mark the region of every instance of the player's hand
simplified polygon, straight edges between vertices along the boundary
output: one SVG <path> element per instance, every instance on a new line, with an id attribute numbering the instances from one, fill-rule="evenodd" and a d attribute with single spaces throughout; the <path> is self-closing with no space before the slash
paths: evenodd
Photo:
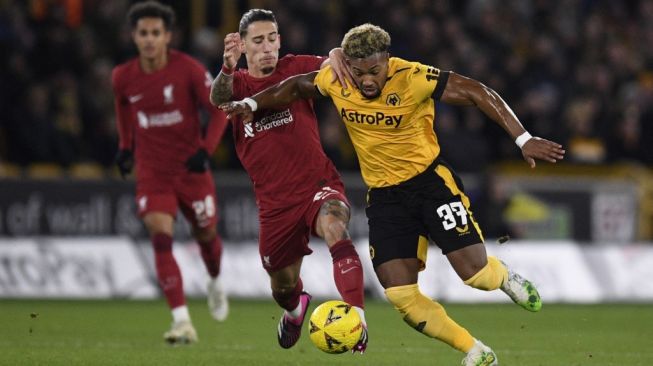
<path id="1" fill-rule="evenodd" d="M 133 170 L 134 160 L 132 151 L 127 149 L 120 149 L 117 153 L 114 160 L 119 169 L 122 178 L 125 179 L 126 175 L 128 175 Z"/>
<path id="2" fill-rule="evenodd" d="M 237 117 L 241 118 L 243 123 L 250 123 L 253 119 L 253 112 L 250 106 L 246 103 L 242 101 L 234 101 L 221 104 L 219 108 L 223 110 L 227 116 L 228 119 L 232 119 Z"/>
<path id="3" fill-rule="evenodd" d="M 522 155 L 531 168 L 535 168 L 536 164 L 534 159 L 537 159 L 554 163 L 564 158 L 565 151 L 560 144 L 544 139 L 537 137 L 531 137 L 522 147 Z"/>
<path id="4" fill-rule="evenodd" d="M 344 53 L 341 48 L 333 48 L 329 53 L 329 57 L 330 65 L 332 68 L 332 83 L 338 80 L 342 87 L 345 89 L 347 88 L 347 80 L 352 85 L 356 85 L 348 67 L 346 63 Z"/>
<path id="5" fill-rule="evenodd" d="M 225 36 L 224 42 L 223 63 L 225 67 L 232 70 L 236 68 L 237 63 L 242 54 L 241 43 L 241 39 L 239 33 L 230 33 Z"/>
<path id="6" fill-rule="evenodd" d="M 207 152 L 204 148 L 200 148 L 200 149 L 186 160 L 185 165 L 188 171 L 195 173 L 202 173 L 210 168 L 210 158 Z"/>

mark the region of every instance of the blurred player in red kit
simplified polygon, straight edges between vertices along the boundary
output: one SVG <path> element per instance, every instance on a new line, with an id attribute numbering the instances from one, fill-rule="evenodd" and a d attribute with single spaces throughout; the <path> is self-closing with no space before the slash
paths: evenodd
<path id="1" fill-rule="evenodd" d="M 198 61 L 185 54 L 168 48 L 175 16 L 171 8 L 153 1 L 136 3 L 129 9 L 128 20 L 132 28 L 132 38 L 138 50 L 138 56 L 114 68 L 112 78 L 120 142 L 116 162 L 123 177 L 131 171 L 135 161 L 136 167 L 136 199 L 139 213 L 149 233 L 153 247 L 158 280 L 172 313 L 173 321 L 171 329 L 164 333 L 165 340 L 172 344 L 192 343 L 198 339 L 192 324 L 184 296 L 181 273 L 172 251 L 174 221 L 179 207 L 192 227 L 192 233 L 201 248 L 201 255 L 210 276 L 207 289 L 210 314 L 218 321 L 224 320 L 228 312 L 228 303 L 219 278 L 222 244 L 216 229 L 218 217 L 214 182 L 209 168 L 209 154 L 215 150 L 226 125 L 225 116 L 208 102 L 212 76 Z M 198 110 L 199 105 L 211 115 L 208 125 L 204 130 L 201 125 Z"/>
<path id="2" fill-rule="evenodd" d="M 303 257 L 313 252 L 308 246 L 309 236 L 315 235 L 325 239 L 333 260 L 333 278 L 343 300 L 352 305 L 364 320 L 363 273 L 359 257 L 352 243 L 347 228 L 350 216 L 350 209 L 339 174 L 324 152 L 319 139 L 317 123 L 312 101 L 301 100 L 281 108 L 258 111 L 253 122 L 245 125 L 235 119 L 232 125 L 237 154 L 253 182 L 259 213 L 260 228 L 259 247 L 262 264 L 270 276 L 273 299 L 285 310 L 278 327 L 278 340 L 281 347 L 290 348 L 297 342 L 311 297 L 303 288 L 300 272 Z M 315 71 L 328 64 L 332 65 L 335 73 L 344 85 L 344 58 L 340 49 L 331 50 L 329 59 L 324 57 L 287 55 L 279 59 L 280 37 L 276 20 L 271 10 L 251 9 L 240 18 L 239 33 L 228 34 L 225 38 L 222 70 L 213 83 L 210 101 L 217 106 L 226 101 L 242 99 L 294 75 Z M 364 352 L 367 345 L 367 325 L 354 351 Z M 236 65 L 242 53 L 246 56 L 248 69 L 236 70 Z"/>

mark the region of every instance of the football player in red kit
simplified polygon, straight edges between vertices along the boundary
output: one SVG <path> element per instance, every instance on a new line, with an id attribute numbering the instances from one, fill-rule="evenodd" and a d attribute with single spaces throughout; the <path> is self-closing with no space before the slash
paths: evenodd
<path id="1" fill-rule="evenodd" d="M 212 78 L 209 72 L 196 60 L 185 54 L 168 48 L 175 14 L 171 8 L 153 1 L 136 3 L 129 9 L 128 20 L 132 28 L 132 38 L 138 50 L 138 56 L 114 68 L 112 78 L 120 142 L 116 162 L 123 177 L 136 165 L 136 200 L 139 214 L 148 230 L 153 247 L 157 277 L 172 313 L 173 321 L 171 329 L 164 333 L 165 340 L 171 344 L 190 343 L 198 340 L 185 301 L 181 274 L 172 252 L 174 219 L 179 208 L 192 226 L 192 234 L 200 246 L 202 258 L 210 277 L 207 290 L 209 307 L 212 316 L 219 321 L 225 320 L 228 312 L 228 303 L 219 278 L 222 244 L 216 229 L 218 217 L 214 182 L 209 167 L 209 154 L 214 151 L 224 131 L 226 123 L 224 114 L 209 103 L 209 94 Z M 198 111 L 200 105 L 211 115 L 206 129 L 202 129 Z"/>
<path id="2" fill-rule="evenodd" d="M 354 307 L 365 323 L 364 313 L 363 274 L 360 260 L 350 238 L 347 228 L 350 216 L 349 205 L 339 173 L 323 151 L 318 134 L 317 121 L 311 100 L 301 100 L 281 108 L 257 111 L 253 122 L 245 125 L 235 119 L 232 125 L 237 154 L 252 180 L 259 209 L 259 247 L 261 262 L 270 277 L 273 298 L 285 310 L 278 327 L 278 340 L 281 347 L 290 348 L 297 342 L 311 297 L 303 288 L 300 272 L 303 257 L 312 252 L 308 245 L 310 235 L 317 235 L 327 242 L 333 261 L 333 275 L 336 286 L 343 299 Z M 272 11 L 252 9 L 241 18 L 238 32 L 226 35 L 222 69 L 211 88 L 211 102 L 216 106 L 230 100 L 238 100 L 252 95 L 291 76 L 317 70 L 329 62 L 335 70 L 345 70 L 341 49 L 332 50 L 329 59 L 323 57 L 286 55 L 279 60 L 280 37 L 276 20 Z M 354 351 L 363 352 L 367 345 L 367 325 Z M 246 56 L 248 69 L 235 70 L 236 64 L 242 53 Z M 344 86 L 345 75 L 338 71 L 338 77 Z"/>

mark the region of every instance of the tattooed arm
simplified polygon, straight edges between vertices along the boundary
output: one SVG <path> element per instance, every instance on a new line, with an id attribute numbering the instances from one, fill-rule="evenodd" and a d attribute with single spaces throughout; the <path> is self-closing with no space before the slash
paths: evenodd
<path id="1" fill-rule="evenodd" d="M 223 65 L 222 69 L 218 75 L 214 80 L 211 87 L 210 98 L 211 103 L 215 106 L 218 106 L 223 103 L 230 101 L 233 93 L 233 73 L 241 53 L 241 42 L 239 33 L 231 33 L 226 35 L 224 42 Z"/>

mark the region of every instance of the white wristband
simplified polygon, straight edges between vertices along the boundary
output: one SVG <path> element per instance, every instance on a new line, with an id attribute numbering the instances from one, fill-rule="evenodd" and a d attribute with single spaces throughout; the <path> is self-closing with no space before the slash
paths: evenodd
<path id="1" fill-rule="evenodd" d="M 253 99 L 248 97 L 249 98 L 245 98 L 241 101 L 249 105 L 252 111 L 252 112 L 256 111 L 258 106 L 257 102 Z"/>
<path id="2" fill-rule="evenodd" d="M 532 135 L 528 132 L 524 132 L 516 138 L 515 142 L 520 149 L 521 149 L 526 142 L 532 138 Z"/>

